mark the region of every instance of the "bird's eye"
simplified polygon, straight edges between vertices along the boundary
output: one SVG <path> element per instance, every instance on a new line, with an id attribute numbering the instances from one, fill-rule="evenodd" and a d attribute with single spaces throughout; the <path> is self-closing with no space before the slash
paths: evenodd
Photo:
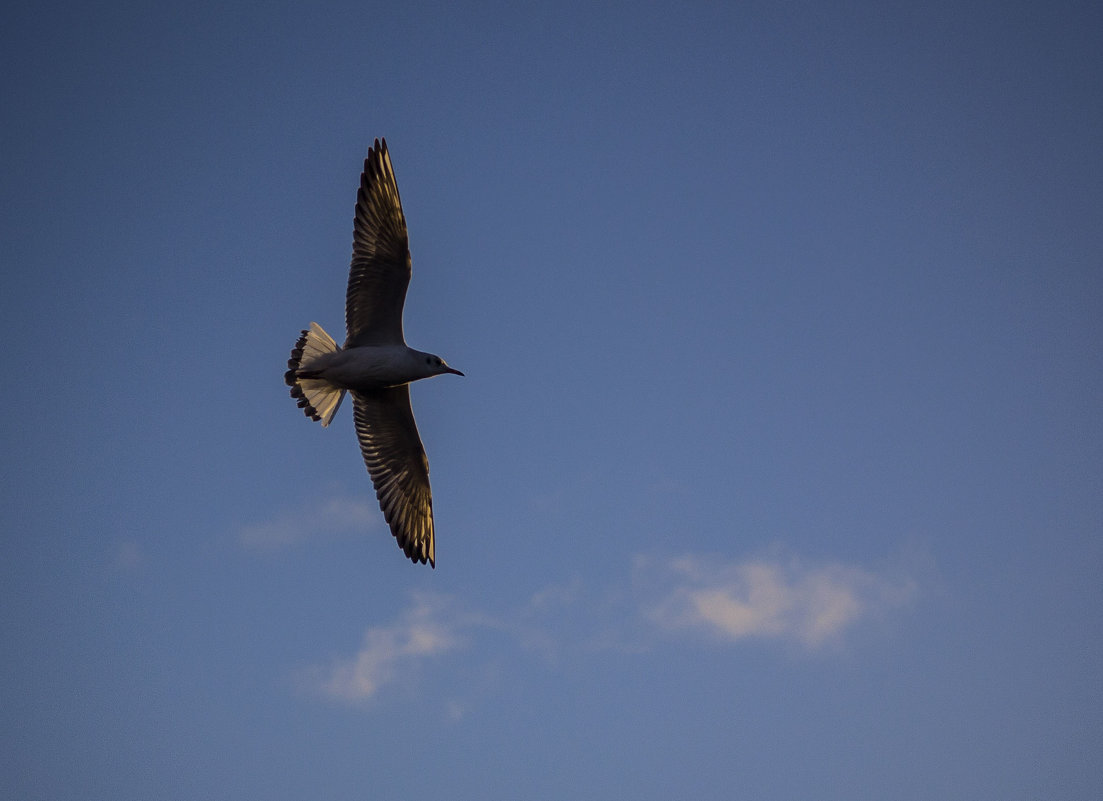
<path id="1" fill-rule="evenodd" d="M 430 357 L 426 357 L 426 362 L 427 364 L 431 364 L 431 360 Z"/>

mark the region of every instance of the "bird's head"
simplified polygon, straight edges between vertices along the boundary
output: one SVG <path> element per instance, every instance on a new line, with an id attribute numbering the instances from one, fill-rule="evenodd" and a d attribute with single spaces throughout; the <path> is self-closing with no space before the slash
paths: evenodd
<path id="1" fill-rule="evenodd" d="M 463 376 L 463 373 L 451 367 L 441 358 L 432 354 L 425 353 L 423 356 L 427 377 L 448 373 Z"/>

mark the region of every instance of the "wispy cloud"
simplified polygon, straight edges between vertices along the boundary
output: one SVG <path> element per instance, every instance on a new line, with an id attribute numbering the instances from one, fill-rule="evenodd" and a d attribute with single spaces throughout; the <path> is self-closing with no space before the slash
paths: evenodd
<path id="1" fill-rule="evenodd" d="M 662 648 L 686 630 L 707 634 L 706 643 L 727 644 L 758 639 L 788 642 L 809 650 L 840 640 L 862 621 L 878 617 L 912 601 L 917 590 L 913 579 L 840 563 L 808 564 L 799 559 L 763 558 L 736 561 L 690 555 L 675 557 L 636 556 L 630 574 L 599 588 L 587 587 L 580 578 L 538 589 L 522 602 L 492 611 L 478 611 L 454 596 L 412 595 L 410 605 L 391 622 L 370 627 L 354 655 L 309 669 L 304 675 L 311 690 L 341 702 L 360 703 L 374 698 L 392 683 L 410 684 L 429 662 L 474 643 L 488 662 L 506 659 L 509 651 L 536 656 L 552 666 L 581 654 L 611 650 L 640 654 Z M 449 703 L 454 715 L 461 715 L 467 702 L 453 699 Z"/>
<path id="2" fill-rule="evenodd" d="M 144 567 L 147 559 L 144 549 L 136 540 L 126 540 L 119 543 L 115 552 L 112 564 L 118 571 L 131 572 L 139 570 Z"/>
<path id="3" fill-rule="evenodd" d="M 269 521 L 243 526 L 238 535 L 240 543 L 246 547 L 265 550 L 273 550 L 295 545 L 320 537 L 329 537 L 365 531 L 376 525 L 381 518 L 378 506 L 371 500 L 333 496 L 296 509 L 284 510 Z"/>
<path id="4" fill-rule="evenodd" d="M 687 556 L 669 560 L 637 559 L 636 570 L 647 574 L 648 585 L 656 589 L 656 598 L 644 604 L 646 617 L 663 630 L 698 629 L 726 642 L 756 637 L 791 640 L 810 648 L 838 639 L 861 619 L 881 614 L 910 601 L 916 591 L 915 582 L 907 577 L 890 578 L 860 567 L 836 563 L 809 566 L 798 560 L 757 560 L 726 562 Z"/>
<path id="5" fill-rule="evenodd" d="M 363 702 L 372 698 L 386 685 L 416 673 L 422 661 L 456 649 L 463 643 L 463 637 L 448 612 L 448 605 L 441 597 L 415 596 L 412 604 L 394 623 L 369 628 L 357 653 L 349 659 L 340 659 L 325 667 L 314 667 L 307 672 L 307 679 L 312 688 L 334 699 L 351 702 Z"/>

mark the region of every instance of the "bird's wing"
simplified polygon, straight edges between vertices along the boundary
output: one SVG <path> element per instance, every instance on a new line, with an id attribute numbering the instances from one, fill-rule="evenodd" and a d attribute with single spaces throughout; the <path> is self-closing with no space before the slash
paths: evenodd
<path id="1" fill-rule="evenodd" d="M 346 297 L 346 314 L 347 336 L 345 347 L 386 344 L 403 344 L 402 315 L 404 302 L 411 275 L 411 263 L 406 225 L 393 169 L 385 142 L 377 139 L 365 161 L 356 202 L 353 251 Z"/>
<path id="2" fill-rule="evenodd" d="M 435 566 L 435 551 L 431 493 L 427 460 L 412 413 L 408 384 L 369 392 L 353 392 L 355 426 L 363 456 L 385 518 L 400 547 L 410 559 Z"/>

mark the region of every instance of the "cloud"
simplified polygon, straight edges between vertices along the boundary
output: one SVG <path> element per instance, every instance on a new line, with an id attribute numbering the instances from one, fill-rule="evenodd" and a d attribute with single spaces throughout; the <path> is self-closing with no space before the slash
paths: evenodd
<path id="1" fill-rule="evenodd" d="M 722 641 L 732 642 L 754 637 L 790 640 L 811 648 L 839 638 L 857 622 L 907 603 L 915 594 L 915 582 L 907 578 L 891 579 L 859 567 L 835 563 L 813 566 L 804 565 L 798 560 L 751 560 L 732 563 L 686 556 L 664 561 L 637 559 L 636 570 L 655 591 L 655 599 L 645 603 L 645 616 L 663 631 L 693 629 L 705 632 Z"/>
<path id="2" fill-rule="evenodd" d="M 273 550 L 296 545 L 316 538 L 363 532 L 376 525 L 381 518 L 378 506 L 372 501 L 342 497 L 332 497 L 319 500 L 308 507 L 295 510 L 285 510 L 270 521 L 243 526 L 238 535 L 239 542 L 246 547 L 264 550 Z"/>
<path id="3" fill-rule="evenodd" d="M 144 549 L 136 540 L 125 540 L 118 544 L 113 560 L 114 567 L 118 570 L 126 572 L 136 571 L 144 567 L 147 559 Z"/>
<path id="4" fill-rule="evenodd" d="M 463 639 L 456 626 L 449 622 L 448 605 L 441 597 L 415 596 L 412 605 L 394 623 L 369 628 L 357 653 L 352 658 L 335 660 L 329 667 L 316 667 L 308 671 L 307 678 L 312 688 L 333 699 L 352 702 L 362 702 L 371 699 L 387 684 L 407 678 L 416 671 L 422 661 L 454 650 L 462 645 Z"/>
<path id="5" fill-rule="evenodd" d="M 808 564 L 798 559 L 762 558 L 736 561 L 688 555 L 674 558 L 636 556 L 629 574 L 599 587 L 590 587 L 579 577 L 537 589 L 520 603 L 503 603 L 496 610 L 481 611 L 452 596 L 412 594 L 409 606 L 391 622 L 368 628 L 356 653 L 307 670 L 303 675 L 311 691 L 341 702 L 362 703 L 375 698 L 390 685 L 416 686 L 416 677 L 430 662 L 473 644 L 483 666 L 507 664 L 520 655 L 537 658 L 553 670 L 565 661 L 612 650 L 627 654 L 644 654 L 664 647 L 685 631 L 702 632 L 713 645 L 757 640 L 789 642 L 811 650 L 841 639 L 862 621 L 876 618 L 913 600 L 917 584 L 906 576 L 894 577 L 857 566 L 838 563 Z M 466 714 L 471 698 L 448 700 L 449 716 L 456 720 Z"/>
<path id="6" fill-rule="evenodd" d="M 299 673 L 299 683 L 309 691 L 337 701 L 356 705 L 369 701 L 393 684 L 410 685 L 425 663 L 460 649 L 477 638 L 485 668 L 507 653 L 539 654 L 554 663 L 582 632 L 569 635 L 564 632 L 563 614 L 578 606 L 578 581 L 568 586 L 551 585 L 532 594 L 529 600 L 494 613 L 478 611 L 454 596 L 413 593 L 408 607 L 392 622 L 368 628 L 357 651 L 351 657 L 334 659 L 327 665 L 312 666 Z M 448 718 L 458 720 L 466 714 L 470 701 L 452 698 L 447 702 Z"/>

